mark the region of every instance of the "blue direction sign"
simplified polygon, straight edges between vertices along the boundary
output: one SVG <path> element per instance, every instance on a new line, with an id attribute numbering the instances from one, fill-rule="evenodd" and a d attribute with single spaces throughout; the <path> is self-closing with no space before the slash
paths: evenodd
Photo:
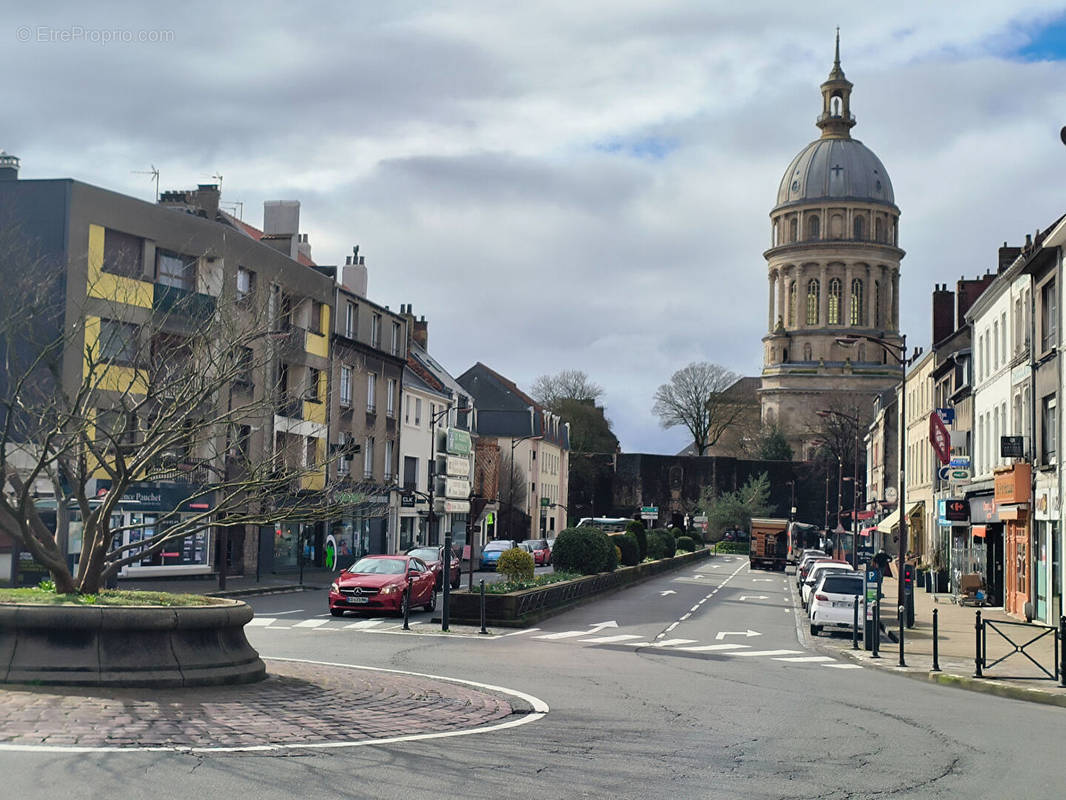
<path id="1" fill-rule="evenodd" d="M 955 419 L 955 411 L 953 407 L 947 407 L 945 408 L 937 408 L 937 413 L 946 426 L 954 423 Z"/>

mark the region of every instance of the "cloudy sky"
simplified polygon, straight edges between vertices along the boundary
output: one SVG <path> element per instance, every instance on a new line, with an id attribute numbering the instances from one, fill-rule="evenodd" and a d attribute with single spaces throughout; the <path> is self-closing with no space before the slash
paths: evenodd
<path id="1" fill-rule="evenodd" d="M 604 387 L 607 412 L 626 451 L 675 453 L 688 442 L 682 430 L 662 430 L 650 411 L 654 389 L 690 361 L 712 361 L 745 375 L 759 374 L 766 319 L 768 216 L 785 166 L 818 133 L 819 89 L 831 66 L 834 28 L 841 26 L 843 68 L 854 86 L 855 136 L 877 153 L 889 171 L 901 211 L 903 326 L 911 343 L 928 344 L 932 285 L 994 269 L 997 246 L 1048 225 L 1066 209 L 1066 152 L 1057 133 L 1066 119 L 1066 5 L 1023 0 L 820 4 L 649 0 L 337 3 L 93 3 L 7 9 L 0 31 L 4 110 L 0 147 L 21 157 L 23 178 L 72 177 L 150 200 L 155 187 L 139 170 L 160 169 L 162 190 L 187 188 L 223 175 L 223 202 L 242 202 L 244 220 L 261 225 L 263 200 L 298 198 L 316 262 L 340 264 L 356 243 L 368 260 L 370 298 L 394 308 L 408 302 L 429 320 L 430 349 L 456 375 L 480 360 L 527 388 L 541 374 L 579 368 Z"/>

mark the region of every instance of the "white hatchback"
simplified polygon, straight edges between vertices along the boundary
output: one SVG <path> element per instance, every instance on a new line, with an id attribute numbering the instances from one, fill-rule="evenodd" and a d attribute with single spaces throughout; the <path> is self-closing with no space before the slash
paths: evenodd
<path id="1" fill-rule="evenodd" d="M 860 626 L 862 622 L 861 600 L 864 582 L 863 576 L 858 574 L 824 573 L 811 595 L 810 612 L 810 634 L 815 637 L 825 628 L 836 628 L 851 629 L 854 619 L 854 604 L 856 596 L 860 598 Z"/>
<path id="2" fill-rule="evenodd" d="M 801 586 L 801 600 L 803 608 L 808 608 L 811 594 L 823 574 L 828 572 L 845 573 L 852 573 L 856 570 L 846 562 L 834 560 L 815 561 L 809 570 L 805 580 Z"/>

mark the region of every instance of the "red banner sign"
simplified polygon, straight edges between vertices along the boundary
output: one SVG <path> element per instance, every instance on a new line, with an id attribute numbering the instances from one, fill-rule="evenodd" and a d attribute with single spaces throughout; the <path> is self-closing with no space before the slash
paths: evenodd
<path id="1" fill-rule="evenodd" d="M 947 466 L 950 462 L 950 435 L 940 416 L 935 411 L 930 414 L 929 423 L 929 437 L 933 448 L 941 464 Z"/>

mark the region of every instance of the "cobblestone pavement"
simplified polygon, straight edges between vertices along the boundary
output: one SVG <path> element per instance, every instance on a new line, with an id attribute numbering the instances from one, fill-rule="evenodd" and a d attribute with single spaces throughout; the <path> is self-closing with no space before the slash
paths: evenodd
<path id="1" fill-rule="evenodd" d="M 469 729 L 530 710 L 520 699 L 503 697 L 460 684 L 418 676 L 356 668 L 267 659 L 269 677 L 260 683 L 240 686 L 163 690 L 131 689 L 104 690 L 87 687 L 7 687 L 0 689 L 0 745 L 35 745 L 77 747 L 164 748 L 297 747 Z"/>

